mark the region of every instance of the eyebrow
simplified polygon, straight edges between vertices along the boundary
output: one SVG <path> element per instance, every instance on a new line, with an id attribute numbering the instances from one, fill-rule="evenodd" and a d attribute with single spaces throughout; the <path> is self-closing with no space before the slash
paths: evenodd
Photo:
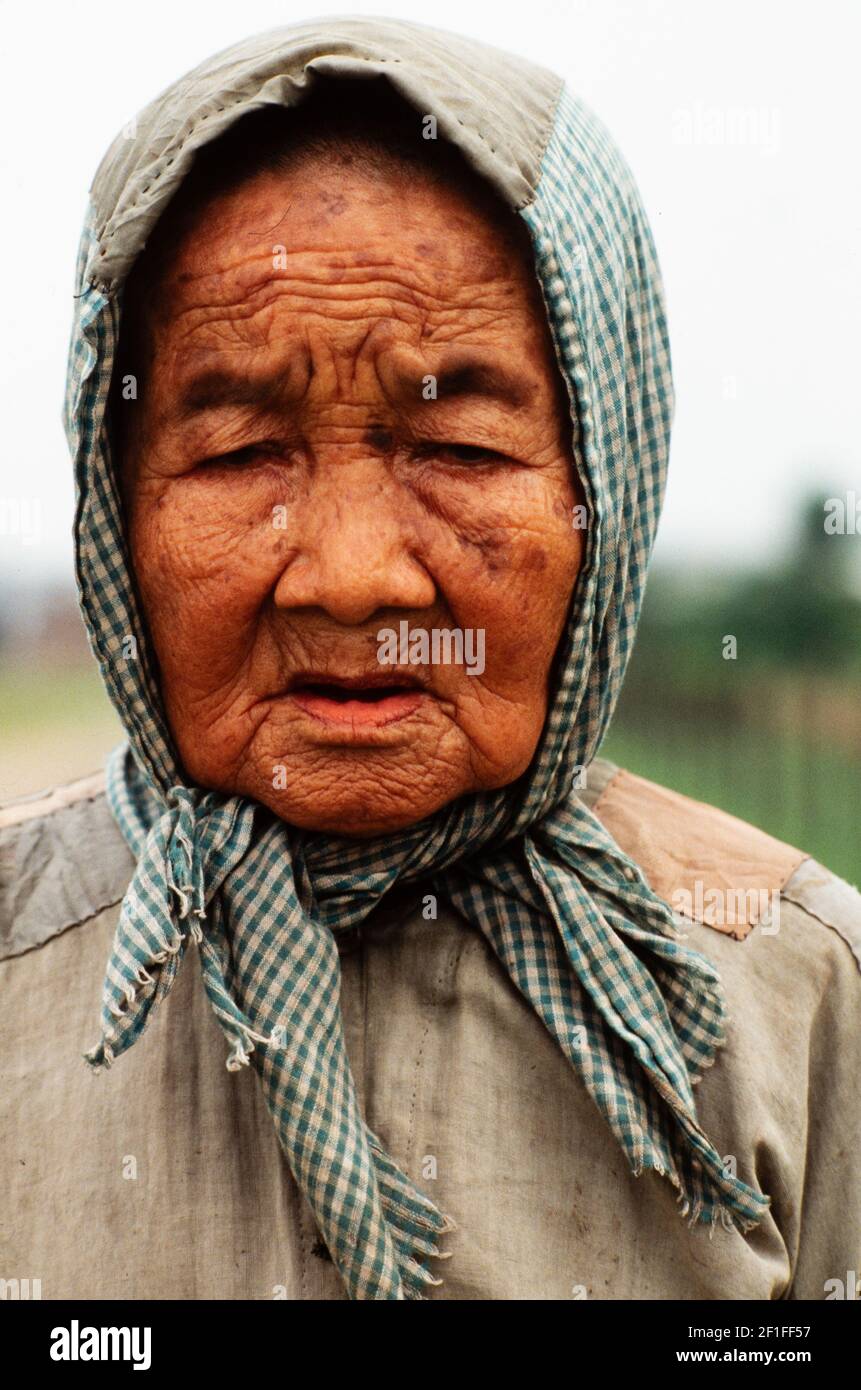
<path id="1" fill-rule="evenodd" d="M 182 388 L 171 414 L 177 421 L 185 421 L 199 414 L 226 406 L 238 406 L 273 407 L 296 395 L 295 386 L 292 393 L 284 372 L 257 375 L 222 369 L 207 369 L 190 378 Z"/>
<path id="2" fill-rule="evenodd" d="M 475 355 L 460 355 L 440 365 L 437 372 L 424 375 L 435 375 L 437 397 L 448 399 L 470 396 L 480 396 L 516 406 L 526 405 L 535 394 L 536 386 L 521 375 L 510 370 L 501 363 Z M 397 371 L 395 378 L 399 395 L 421 395 L 422 380 Z"/>
<path id="3" fill-rule="evenodd" d="M 275 408 L 291 400 L 301 399 L 310 374 L 307 362 L 305 381 L 302 387 L 289 370 L 257 375 L 220 368 L 205 370 L 191 377 L 181 389 L 178 399 L 170 413 L 175 422 L 184 422 L 200 414 L 227 406 Z M 395 370 L 391 382 L 398 397 L 403 400 L 421 401 L 423 383 L 429 374 L 436 377 L 436 397 L 448 400 L 470 396 L 481 396 L 515 406 L 525 405 L 534 395 L 536 386 L 500 363 L 473 355 L 460 355 L 443 365 L 434 373 L 428 372 L 421 376 L 412 371 Z"/>

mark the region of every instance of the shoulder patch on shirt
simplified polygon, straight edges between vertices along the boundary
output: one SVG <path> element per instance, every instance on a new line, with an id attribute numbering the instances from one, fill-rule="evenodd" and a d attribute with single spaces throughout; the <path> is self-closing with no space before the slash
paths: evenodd
<path id="1" fill-rule="evenodd" d="M 61 787 L 0 805 L 0 958 L 18 955 L 41 945 L 72 926 L 80 924 L 122 900 L 134 870 L 134 861 L 108 808 L 103 772 Z"/>
<path id="2" fill-rule="evenodd" d="M 610 779 L 592 810 L 624 851 L 640 866 L 651 888 L 683 918 L 700 922 L 742 941 L 757 922 L 767 926 L 782 889 L 808 855 L 723 811 L 643 779 L 623 769 Z"/>

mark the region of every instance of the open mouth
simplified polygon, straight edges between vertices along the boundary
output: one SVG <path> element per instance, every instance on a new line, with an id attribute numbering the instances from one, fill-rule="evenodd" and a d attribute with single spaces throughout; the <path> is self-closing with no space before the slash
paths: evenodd
<path id="1" fill-rule="evenodd" d="M 414 680 L 382 680 L 371 678 L 316 680 L 299 676 L 290 686 L 289 695 L 305 713 L 325 722 L 350 725 L 379 726 L 405 717 L 417 709 L 425 695 L 423 688 Z"/>
<path id="2" fill-rule="evenodd" d="M 378 702 L 396 695 L 403 694 L 412 687 L 394 685 L 381 687 L 350 687 L 321 683 L 308 683 L 295 686 L 293 694 L 298 691 L 343 704 L 355 701 L 370 703 Z"/>

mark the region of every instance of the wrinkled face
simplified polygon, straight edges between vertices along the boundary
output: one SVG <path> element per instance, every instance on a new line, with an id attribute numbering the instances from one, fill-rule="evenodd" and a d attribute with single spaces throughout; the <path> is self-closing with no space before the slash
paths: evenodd
<path id="1" fill-rule="evenodd" d="M 298 827 L 364 837 L 409 826 L 463 794 L 507 785 L 528 768 L 547 710 L 548 677 L 581 560 L 583 533 L 572 524 L 578 494 L 570 452 L 570 419 L 533 270 L 523 244 L 453 187 L 319 161 L 258 175 L 210 203 L 179 241 L 148 321 L 148 341 L 122 469 L 132 559 L 159 663 L 168 718 L 188 776 L 199 786 L 252 797 Z"/>

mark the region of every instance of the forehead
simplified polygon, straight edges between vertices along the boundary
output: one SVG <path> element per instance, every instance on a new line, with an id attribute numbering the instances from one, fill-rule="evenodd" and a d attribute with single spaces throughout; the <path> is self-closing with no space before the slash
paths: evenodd
<path id="1" fill-rule="evenodd" d="M 425 317 L 475 310 L 544 318 L 525 227 L 516 216 L 463 188 L 397 166 L 367 169 L 332 159 L 307 157 L 282 170 L 265 170 L 185 211 L 179 224 L 162 235 L 156 273 L 137 275 L 139 305 L 163 335 L 177 325 L 185 335 L 193 318 L 203 336 L 222 310 L 251 323 L 263 302 L 289 301 L 292 312 L 335 312 L 341 303 L 345 317 L 361 309 L 367 315 L 393 308 Z"/>

